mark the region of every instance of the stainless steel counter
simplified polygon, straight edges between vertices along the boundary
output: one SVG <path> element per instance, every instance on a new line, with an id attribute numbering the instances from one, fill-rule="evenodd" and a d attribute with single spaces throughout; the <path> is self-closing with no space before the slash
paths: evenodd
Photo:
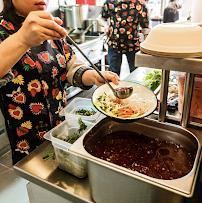
<path id="1" fill-rule="evenodd" d="M 71 202 L 90 202 L 90 203 L 94 202 L 91 196 L 89 182 L 88 177 L 84 179 L 80 179 L 73 176 L 59 169 L 56 161 L 51 159 L 45 162 L 42 159 L 45 152 L 49 150 L 53 152 L 54 151 L 51 142 L 46 141 L 23 159 L 14 166 L 14 170 L 16 174 L 45 189 L 56 195 L 65 199 Z M 186 128 L 194 133 L 202 144 L 202 128 L 191 127 L 193 128 Z M 84 91 L 78 94 L 78 96 L 90 98 L 95 87 L 87 91 Z M 138 74 L 138 68 L 129 76 L 128 75 L 127 79 L 135 79 Z M 68 101 L 69 103 L 73 98 Z M 155 114 L 153 118 L 155 119 Z M 197 203 L 192 201 L 192 203 Z"/>
<path id="2" fill-rule="evenodd" d="M 77 178 L 59 169 L 57 164 L 55 160 L 51 159 L 45 162 L 44 163 L 43 157 L 44 153 L 46 153 L 49 149 L 51 152 L 55 152 L 50 141 L 46 141 L 35 150 L 14 166 L 14 170 L 16 174 L 45 189 L 72 202 L 77 202 L 81 203 L 86 202 L 93 202 L 93 201 L 90 195 L 90 190 L 88 178 L 82 179 Z M 45 193 L 44 196 L 45 198 Z"/>

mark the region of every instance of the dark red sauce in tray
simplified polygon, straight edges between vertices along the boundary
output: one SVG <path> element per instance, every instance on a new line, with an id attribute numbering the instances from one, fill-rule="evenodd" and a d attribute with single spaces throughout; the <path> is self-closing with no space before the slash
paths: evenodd
<path id="1" fill-rule="evenodd" d="M 193 166 L 194 159 L 191 154 L 184 148 L 179 145 L 156 139 L 151 138 L 134 132 L 124 131 L 119 131 L 106 135 L 95 147 L 91 153 L 94 156 L 118 165 L 141 173 L 155 178 L 169 180 L 176 179 L 184 176 L 190 172 Z"/>

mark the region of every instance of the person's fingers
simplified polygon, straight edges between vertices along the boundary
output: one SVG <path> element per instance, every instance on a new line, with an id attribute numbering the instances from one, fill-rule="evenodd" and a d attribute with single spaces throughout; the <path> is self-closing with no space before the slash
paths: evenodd
<path id="1" fill-rule="evenodd" d="M 63 36 L 63 38 L 67 36 L 67 33 L 64 28 L 59 25 L 54 21 L 50 20 L 42 19 L 39 21 L 40 26 L 41 26 L 48 29 L 48 30 L 52 31 L 53 35 L 52 33 L 52 36 L 55 36 L 56 31 L 62 38 Z"/>
<path id="2" fill-rule="evenodd" d="M 17 33 L 17 34 L 22 43 L 26 44 L 31 47 L 40 45 L 40 44 L 46 40 L 59 40 L 64 37 L 62 36 L 57 32 L 53 30 L 48 29 L 38 25 L 33 25 L 35 26 L 28 27 L 29 31 L 30 32 L 25 34 L 24 30 L 28 30 L 26 28 L 21 30 L 21 28 Z"/>
<path id="3" fill-rule="evenodd" d="M 115 79 L 120 80 L 119 76 L 115 73 L 110 71 L 100 71 L 104 74 L 106 74 L 106 77 L 109 77 L 109 79 L 113 76 Z"/>
<path id="4" fill-rule="evenodd" d="M 54 20 L 58 25 L 62 25 L 63 23 L 63 22 L 59 17 L 55 17 Z"/>
<path id="5" fill-rule="evenodd" d="M 53 36 L 51 32 L 49 36 L 48 32 L 44 32 L 46 31 L 42 32 L 39 34 L 38 35 L 38 41 L 41 43 L 46 40 L 60 40 L 61 38 L 61 36 L 55 36 L 57 35 Z"/>
<path id="6" fill-rule="evenodd" d="M 45 35 L 51 37 L 52 40 L 53 38 L 56 39 L 60 39 L 65 37 L 66 36 L 62 35 L 56 31 L 51 29 L 46 28 L 42 26 L 40 26 L 39 29 L 41 34 L 45 36 Z"/>
<path id="7" fill-rule="evenodd" d="M 39 45 L 46 40 L 51 40 L 49 39 L 55 40 L 59 40 L 65 37 L 66 37 L 67 33 L 64 28 L 60 26 L 61 20 L 55 20 L 51 14 L 43 11 L 32 11 L 34 12 L 30 12 L 30 13 L 25 20 L 22 26 L 16 34 L 16 35 L 22 43 L 23 44 L 25 44 L 30 47 L 37 46 Z"/>
<path id="8" fill-rule="evenodd" d="M 115 74 L 109 72 L 108 74 L 110 75 L 109 78 L 115 85 L 116 85 L 120 84 L 117 82 L 120 80 L 118 76 Z"/>
<path id="9" fill-rule="evenodd" d="M 54 18 L 51 14 L 47 12 L 42 12 L 38 11 L 36 12 L 31 12 L 30 19 L 30 21 L 37 23 L 41 26 L 48 29 L 58 32 L 63 38 L 66 37 L 67 33 L 65 29 L 59 25 L 63 24 L 62 23 L 62 21 L 58 18 Z M 54 33 L 53 37 L 55 35 Z"/>
<path id="10" fill-rule="evenodd" d="M 115 78 L 119 81 L 120 80 L 119 76 L 115 73 L 110 71 L 108 71 L 108 73 L 114 76 L 115 76 Z"/>
<path id="11" fill-rule="evenodd" d="M 101 71 L 104 76 L 107 80 L 112 82 L 117 85 L 120 84 L 117 82 L 121 80 L 120 79 L 117 74 L 110 71 Z M 104 82 L 100 76 L 100 79 L 97 81 L 101 84 L 100 85 L 104 83 Z"/>
<path id="12" fill-rule="evenodd" d="M 31 15 L 36 16 L 37 15 L 39 17 L 45 19 L 53 20 L 53 22 L 55 18 L 49 13 L 48 12 L 40 11 L 32 11 L 31 13 L 30 11 L 30 16 L 33 16 Z"/>

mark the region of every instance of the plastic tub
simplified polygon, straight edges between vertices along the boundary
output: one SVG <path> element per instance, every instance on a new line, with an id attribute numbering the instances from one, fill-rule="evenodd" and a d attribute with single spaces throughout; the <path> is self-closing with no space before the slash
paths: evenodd
<path id="1" fill-rule="evenodd" d="M 93 105 L 91 99 L 78 97 L 74 99 L 60 112 L 61 117 L 62 116 L 65 116 L 65 119 L 68 119 L 73 116 L 73 117 L 78 118 L 82 118 L 82 120 L 84 120 L 92 122 L 96 122 L 97 118 L 99 117 L 101 113 L 97 111 L 97 110 Z M 76 111 L 80 110 L 80 109 L 93 110 L 96 112 L 94 115 L 89 116 L 75 115 Z"/>
<path id="2" fill-rule="evenodd" d="M 198 75 L 196 75 L 194 80 L 194 84 L 192 98 L 190 112 L 190 116 L 193 117 L 197 118 L 202 119 L 202 76 Z M 178 104 L 178 110 L 181 114 L 182 110 L 183 96 L 184 91 L 185 73 L 183 72 L 179 72 L 178 75 L 179 79 L 179 83 L 178 96 L 179 97 Z M 201 77 L 198 77 L 199 76 Z"/>
<path id="3" fill-rule="evenodd" d="M 63 139 L 76 133 L 80 126 L 78 122 L 78 118 L 72 118 L 67 120 L 66 120 L 54 128 L 44 135 L 44 138 L 52 142 L 54 149 L 59 168 L 79 178 L 85 178 L 87 175 L 87 170 L 86 159 L 80 157 L 70 153 L 68 151 L 69 148 L 72 144 L 54 137 L 56 133 L 58 137 Z M 93 126 L 93 122 L 83 121 L 87 126 L 86 130 L 82 131 L 81 135 L 86 132 Z"/>

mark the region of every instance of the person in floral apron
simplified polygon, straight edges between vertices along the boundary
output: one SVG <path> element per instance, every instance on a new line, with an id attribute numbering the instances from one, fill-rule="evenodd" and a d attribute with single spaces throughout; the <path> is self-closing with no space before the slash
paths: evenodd
<path id="1" fill-rule="evenodd" d="M 65 85 L 71 85 L 79 87 L 85 90 L 89 89 L 94 85 L 100 85 L 104 83 L 101 77 L 92 69 L 79 60 L 73 52 L 70 46 L 63 41 L 67 34 L 65 30 L 61 27 L 62 21 L 54 17 L 49 13 L 45 11 L 48 5 L 48 0 L 3 0 L 4 6 L 0 19 L 0 59 L 1 63 L 0 68 L 0 94 L 1 98 L 0 102 L 0 106 L 5 119 L 6 128 L 12 151 L 13 164 L 16 163 L 42 143 L 44 140 L 43 135 L 52 128 L 62 122 L 65 119 L 59 115 L 59 111 L 66 105 L 65 102 L 66 95 L 64 89 Z M 106 78 L 116 84 L 118 84 L 119 79 L 117 75 L 111 72 L 107 71 L 103 73 Z"/>
<path id="2" fill-rule="evenodd" d="M 130 70 L 130 72 L 134 71 L 137 68 L 134 66 L 135 60 L 135 54 L 138 50 L 139 52 L 141 40 L 138 34 L 139 24 L 142 29 L 142 33 L 146 36 L 149 31 L 149 25 L 148 12 L 144 0 L 106 0 L 103 6 L 101 11 L 101 15 L 102 19 L 106 21 L 110 18 L 110 24 L 106 32 L 108 39 L 108 51 L 107 60 L 110 67 L 109 70 L 114 72 L 120 75 L 120 71 L 122 60 L 122 55 L 124 54 L 126 55 Z"/>

